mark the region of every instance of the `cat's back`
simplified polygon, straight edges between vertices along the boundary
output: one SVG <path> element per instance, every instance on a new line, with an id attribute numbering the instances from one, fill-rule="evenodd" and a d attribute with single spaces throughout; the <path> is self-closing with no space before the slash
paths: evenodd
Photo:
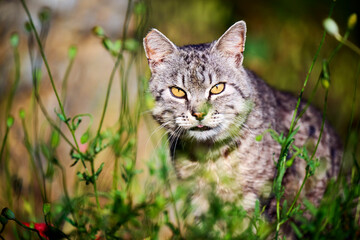
<path id="1" fill-rule="evenodd" d="M 333 128 L 327 120 L 322 121 L 327 116 L 323 116 L 323 112 L 310 104 L 307 104 L 307 100 L 302 100 L 298 108 L 296 115 L 299 119 L 294 129 L 299 128 L 295 136 L 294 144 L 300 148 L 304 148 L 310 158 L 316 150 L 313 160 L 317 162 L 318 166 L 315 171 L 314 175 L 309 178 L 305 185 L 302 196 L 307 198 L 312 202 L 317 205 L 320 201 L 326 189 L 326 185 L 331 178 L 336 178 L 339 171 L 342 154 L 342 147 L 341 140 Z M 276 125 L 275 128 L 278 133 L 288 134 L 296 107 L 298 99 L 290 93 L 273 90 L 276 107 L 274 108 L 275 112 Z M 285 195 L 290 196 L 294 196 L 298 190 L 306 174 L 307 162 L 301 157 L 297 157 L 290 168 L 288 169 L 284 178 L 285 191 Z M 291 158 L 294 152 L 287 158 Z M 321 133 L 321 137 L 318 143 L 318 140 Z"/>

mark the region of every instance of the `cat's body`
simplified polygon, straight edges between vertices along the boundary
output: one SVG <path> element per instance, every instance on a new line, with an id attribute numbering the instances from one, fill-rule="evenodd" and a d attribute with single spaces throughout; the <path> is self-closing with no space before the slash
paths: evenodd
<path id="1" fill-rule="evenodd" d="M 275 162 L 280 154 L 280 145 L 266 133 L 260 142 L 254 139 L 270 128 L 287 135 L 297 101 L 293 96 L 272 89 L 254 74 L 242 67 L 246 27 L 242 20 L 233 25 L 219 40 L 209 44 L 193 45 L 177 47 L 157 30 L 152 30 L 143 41 L 152 74 L 150 89 L 156 100 L 153 117 L 169 131 L 170 153 L 178 176 L 182 181 L 194 183 L 193 194 L 193 201 L 197 207 L 196 214 L 200 214 L 208 208 L 207 196 L 212 190 L 225 201 L 238 202 L 248 211 L 254 208 L 256 199 L 260 199 L 271 205 L 272 182 L 276 174 Z M 341 154 L 340 143 L 336 134 L 326 123 L 316 156 L 320 158 L 320 167 L 307 183 L 302 194 L 317 205 L 323 194 L 328 180 L 337 175 Z M 306 144 L 310 147 L 314 146 L 319 135 L 322 118 L 320 113 L 310 106 L 297 125 L 301 126 L 296 136 L 295 145 L 300 146 Z M 293 164 L 287 171 L 283 182 L 285 186 L 285 197 L 291 199 L 299 189 L 305 174 L 306 162 L 297 157 Z M 306 104 L 302 103 L 300 109 Z"/>

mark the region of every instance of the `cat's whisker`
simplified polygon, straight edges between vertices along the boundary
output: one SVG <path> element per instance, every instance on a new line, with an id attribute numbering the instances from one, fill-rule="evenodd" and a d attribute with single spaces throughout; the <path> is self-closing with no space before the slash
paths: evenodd
<path id="1" fill-rule="evenodd" d="M 155 133 L 161 130 L 162 129 L 166 129 L 165 127 L 170 124 L 171 124 L 171 121 L 167 121 L 169 122 L 166 122 L 160 125 L 154 130 L 153 131 L 148 138 L 145 145 L 145 149 L 147 147 L 149 142 Z M 161 136 L 160 140 L 162 138 Z"/>
<path id="2" fill-rule="evenodd" d="M 148 110 L 147 110 L 140 113 L 141 117 L 142 116 L 144 115 L 152 112 L 152 109 Z"/>

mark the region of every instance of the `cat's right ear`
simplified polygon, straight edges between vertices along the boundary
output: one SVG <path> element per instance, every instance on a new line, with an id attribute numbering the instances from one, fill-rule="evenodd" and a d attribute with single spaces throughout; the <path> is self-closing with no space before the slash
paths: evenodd
<path id="1" fill-rule="evenodd" d="M 174 53 L 177 49 L 176 45 L 171 42 L 168 38 L 159 31 L 155 29 L 152 29 L 146 36 L 143 40 L 143 43 L 145 51 L 146 57 L 147 57 L 150 68 L 153 72 L 155 66 L 162 62 L 166 57 Z"/>

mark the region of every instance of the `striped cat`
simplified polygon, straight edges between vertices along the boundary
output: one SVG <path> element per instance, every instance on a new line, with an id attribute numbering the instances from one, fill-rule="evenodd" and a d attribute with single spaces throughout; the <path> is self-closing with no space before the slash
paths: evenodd
<path id="1" fill-rule="evenodd" d="M 255 140 L 256 136 L 262 134 L 270 127 L 278 132 L 288 133 L 297 99 L 289 94 L 272 89 L 262 79 L 243 67 L 246 33 L 246 25 L 244 21 L 239 21 L 232 26 L 217 40 L 211 43 L 178 47 L 156 29 L 151 30 L 144 39 L 145 52 L 152 75 L 149 86 L 156 103 L 152 113 L 154 117 L 168 132 L 171 155 L 179 181 L 194 182 L 192 199 L 196 207 L 196 214 L 204 213 L 209 207 L 207 196 L 215 187 L 215 193 L 224 201 L 240 203 L 248 212 L 254 209 L 256 199 L 261 199 L 269 206 L 274 205 L 274 199 L 271 193 L 273 180 L 276 175 L 276 167 L 274 163 L 280 153 L 280 145 L 267 133 L 260 142 Z M 301 198 L 305 197 L 317 205 L 325 190 L 327 182 L 338 173 L 340 159 L 342 154 L 340 141 L 331 127 L 326 123 L 316 156 L 320 159 L 320 165 L 315 174 L 307 182 L 302 192 Z M 295 146 L 314 146 L 319 135 L 322 119 L 321 114 L 314 108 L 310 106 L 299 122 L 300 129 L 295 137 Z M 306 164 L 304 160 L 296 158 L 292 166 L 287 170 L 283 182 L 286 198 L 293 199 L 301 184 L 304 177 Z M 300 109 L 306 104 L 301 103 Z"/>

